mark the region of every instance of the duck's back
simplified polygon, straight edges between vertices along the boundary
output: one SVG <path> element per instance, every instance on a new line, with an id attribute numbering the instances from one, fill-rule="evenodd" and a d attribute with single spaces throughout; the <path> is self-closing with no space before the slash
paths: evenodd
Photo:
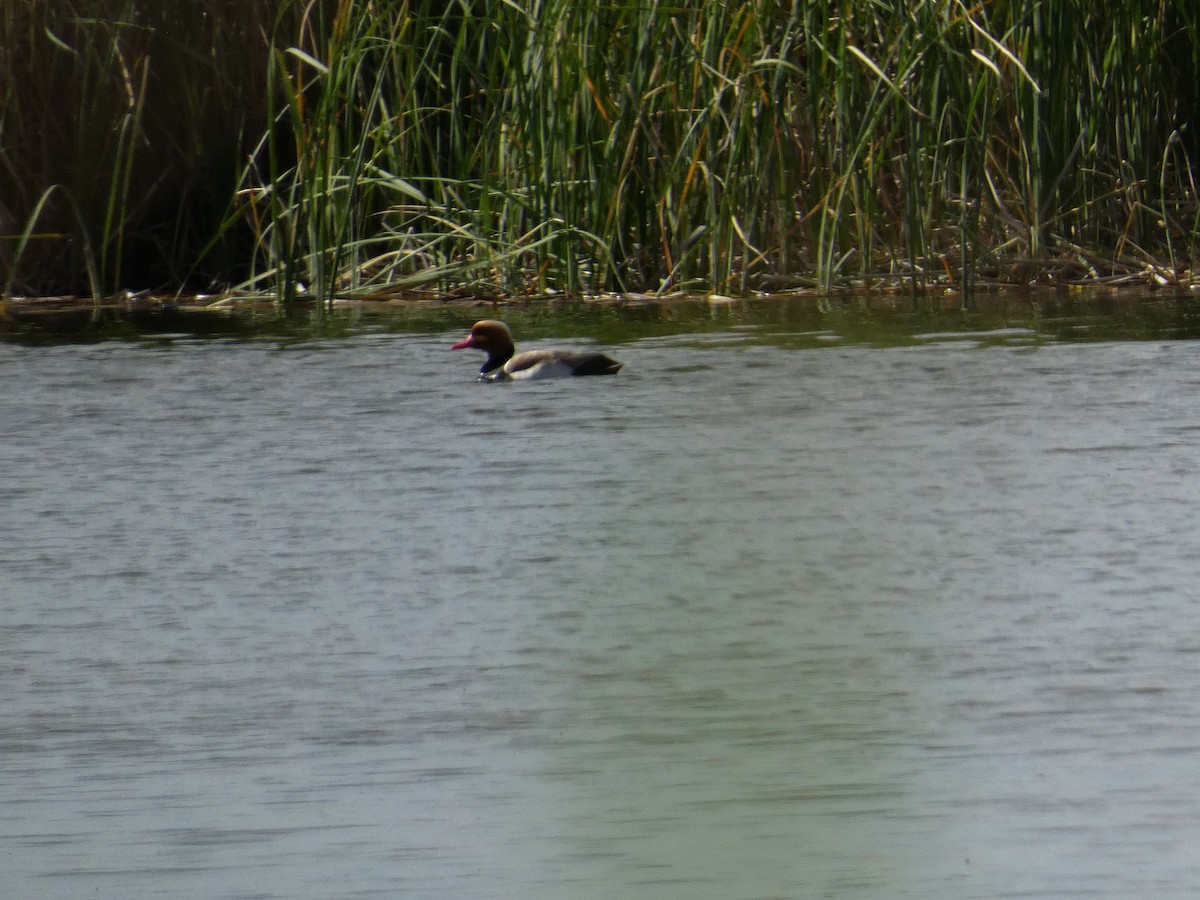
<path id="1" fill-rule="evenodd" d="M 531 350 L 515 354 L 497 372 L 487 374 L 491 380 L 528 380 L 561 377 L 616 374 L 622 364 L 600 352 L 548 350 Z"/>

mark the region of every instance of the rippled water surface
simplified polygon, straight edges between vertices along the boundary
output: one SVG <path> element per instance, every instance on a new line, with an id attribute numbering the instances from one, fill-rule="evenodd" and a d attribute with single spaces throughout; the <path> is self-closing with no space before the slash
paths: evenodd
<path id="1" fill-rule="evenodd" d="M 689 324 L 673 314 L 590 323 L 627 367 L 618 377 L 492 386 L 472 381 L 480 359 L 445 349 L 473 316 L 414 332 L 361 327 L 335 339 L 222 341 L 181 336 L 65 344 L 0 344 L 0 424 L 0 894 L 7 898 L 801 898 L 1192 897 L 1200 895 L 1200 634 L 1197 630 L 1200 342 L 1161 321 L 1149 332 L 1118 314 L 1003 318 L 973 332 L 916 320 L 889 339 L 856 339 L 854 321 L 711 309 Z M 590 322 L 526 314 L 527 346 L 578 341 Z"/>

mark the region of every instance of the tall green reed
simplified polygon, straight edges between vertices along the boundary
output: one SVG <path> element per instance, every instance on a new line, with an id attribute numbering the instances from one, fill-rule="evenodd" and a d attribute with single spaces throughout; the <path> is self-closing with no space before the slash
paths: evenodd
<path id="1" fill-rule="evenodd" d="M 203 246 L 210 245 L 210 267 L 202 276 L 228 278 L 246 252 L 235 230 L 213 243 L 245 153 L 263 129 L 260 84 L 265 67 L 263 32 L 277 14 L 264 3 L 233 4 L 212 0 L 147 4 L 132 0 L 28 0 L 0 5 L 0 208 L 0 283 L 22 291 L 75 291 L 92 279 L 96 290 L 177 284 L 186 278 Z"/>
<path id="2" fill-rule="evenodd" d="M 129 278 L 128 261 L 145 250 L 151 197 L 210 195 L 207 232 L 177 212 L 173 228 L 188 239 L 152 240 L 178 271 L 191 264 L 281 299 L 367 295 L 420 286 L 491 294 L 567 291 L 710 289 L 729 291 L 794 284 L 970 285 L 980 277 L 1028 282 L 1058 268 L 1073 277 L 1151 274 L 1166 281 L 1191 277 L 1197 250 L 1194 113 L 1200 72 L 1200 11 L 1164 0 L 1122 0 L 1099 6 L 1080 0 L 742 2 L 511 0 L 330 0 L 315 4 L 248 2 L 232 26 L 217 14 L 218 0 L 164 3 L 156 16 L 131 1 L 84 20 L 67 0 L 35 0 L 51 33 L 73 50 L 91 33 L 87 66 L 68 53 L 46 69 L 46 79 L 69 78 L 68 95 L 97 118 L 83 119 L 62 194 L 74 197 L 101 164 L 103 187 L 78 204 L 106 288 Z M 28 197 L 0 201 L 23 222 L 47 186 L 46 175 L 10 149 L 0 152 L 0 165 L 27 171 Z M 0 121 L 5 147 L 12 148 L 12 126 L 49 113 L 48 91 L 34 104 L 10 88 Z M 179 97 L 185 127 L 175 141 L 162 140 L 165 98 Z M 0 22 L 0 37 L 42 33 L 10 11 Z M 164 171 L 181 161 L 203 175 L 165 189 Z M 178 40 L 186 9 L 207 15 Z M 77 81 L 83 71 L 104 74 L 91 94 Z M 82 146 L 107 146 L 90 170 Z M 234 121 L 213 123 L 214 98 Z M 186 51 L 164 65 L 162 47 Z M 26 254 L 39 239 L 27 227 Z"/>

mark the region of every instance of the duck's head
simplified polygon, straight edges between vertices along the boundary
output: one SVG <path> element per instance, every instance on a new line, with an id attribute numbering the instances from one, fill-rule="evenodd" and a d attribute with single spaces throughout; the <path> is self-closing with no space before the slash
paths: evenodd
<path id="1" fill-rule="evenodd" d="M 481 370 L 485 373 L 501 366 L 514 354 L 514 341 L 507 325 L 497 320 L 483 320 L 474 324 L 469 335 L 462 340 L 452 345 L 452 350 L 471 348 L 482 350 L 488 354 L 488 359 Z"/>
<path id="2" fill-rule="evenodd" d="M 513 339 L 510 331 L 506 324 L 497 320 L 482 320 L 473 325 L 468 337 L 452 345 L 451 349 L 475 348 L 489 352 L 513 347 Z"/>

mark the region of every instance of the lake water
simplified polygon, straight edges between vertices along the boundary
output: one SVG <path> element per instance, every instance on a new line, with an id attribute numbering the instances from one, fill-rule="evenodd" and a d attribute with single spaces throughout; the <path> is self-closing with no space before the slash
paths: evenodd
<path id="1" fill-rule="evenodd" d="M 627 367 L 616 377 L 488 386 L 473 382 L 480 356 L 446 349 L 480 313 L 460 309 L 411 326 L 356 318 L 336 337 L 320 332 L 228 340 L 177 334 L 0 343 L 0 686 L 0 894 L 7 898 L 747 898 L 1196 897 L 1200 892 L 1200 551 L 1195 523 L 1200 494 L 1200 349 L 1191 299 L 1136 304 L 1001 308 L 986 315 L 797 304 L 505 314 L 532 347 L 596 334 Z"/>

